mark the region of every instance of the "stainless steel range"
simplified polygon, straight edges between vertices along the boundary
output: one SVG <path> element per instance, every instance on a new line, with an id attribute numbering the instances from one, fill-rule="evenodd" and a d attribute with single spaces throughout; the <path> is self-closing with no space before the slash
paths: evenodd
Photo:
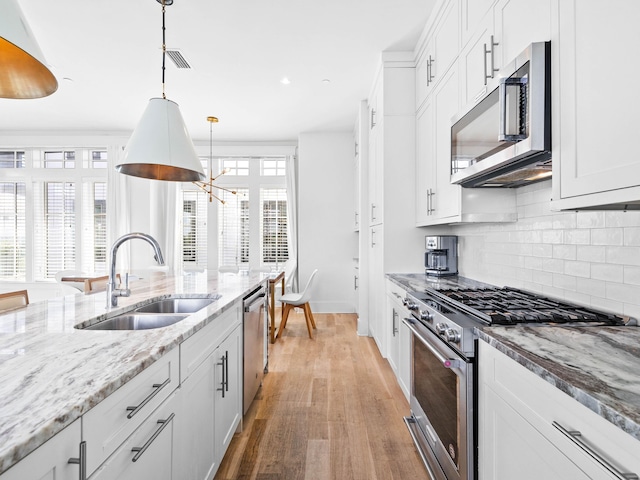
<path id="1" fill-rule="evenodd" d="M 635 319 L 603 312 L 540 296 L 522 290 L 487 286 L 487 288 L 454 288 L 412 292 L 403 301 L 413 315 L 403 321 L 411 331 L 411 415 L 405 420 L 430 475 L 434 480 L 472 480 L 476 478 L 476 420 L 475 410 L 476 398 L 474 388 L 476 365 L 475 351 L 476 337 L 474 328 L 489 325 L 529 325 L 599 326 L 636 324 Z"/>

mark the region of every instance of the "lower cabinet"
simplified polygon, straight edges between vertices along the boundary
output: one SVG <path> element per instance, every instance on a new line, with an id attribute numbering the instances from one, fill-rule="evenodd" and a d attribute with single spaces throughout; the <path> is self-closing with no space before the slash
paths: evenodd
<path id="1" fill-rule="evenodd" d="M 94 480 L 137 480 L 146 478 L 157 480 L 180 480 L 186 477 L 176 470 L 174 445 L 176 437 L 176 424 L 180 422 L 178 392 L 175 392 L 145 420 L 142 424 L 99 468 L 90 478 Z"/>
<path id="2" fill-rule="evenodd" d="M 410 344 L 411 338 L 409 329 L 401 320 L 411 315 L 402 302 L 407 292 L 389 280 L 386 280 L 386 318 L 385 327 L 388 331 L 389 344 L 388 347 L 388 360 L 395 373 L 399 384 L 408 401 L 410 394 Z"/>
<path id="3" fill-rule="evenodd" d="M 479 371 L 478 387 L 479 431 L 478 448 L 479 480 L 510 480 L 516 478 L 520 480 L 561 480 L 638 478 L 627 475 L 632 473 L 640 475 L 640 442 L 566 394 L 483 341 L 479 341 L 478 365 Z"/>
<path id="4" fill-rule="evenodd" d="M 174 447 L 177 458 L 177 468 L 183 479 L 196 480 L 211 480 L 215 474 L 234 434 L 238 427 L 242 418 L 242 359 L 243 353 L 241 311 L 238 307 L 222 315 L 211 324 L 204 328 L 200 335 L 187 340 L 181 347 L 181 359 L 184 359 L 182 371 L 189 376 L 182 379 L 180 390 L 180 420 L 177 426 L 177 441 Z M 202 351 L 209 352 L 206 356 L 201 355 Z M 189 367 L 189 358 L 194 360 Z M 192 364 L 199 361 L 197 367 Z"/>
<path id="5" fill-rule="evenodd" d="M 31 453 L 0 476 L 1 480 L 53 479 L 58 480 L 76 480 L 80 477 L 79 473 L 80 463 L 69 463 L 69 459 L 80 459 L 81 425 L 81 420 L 77 419 L 48 441 Z"/>

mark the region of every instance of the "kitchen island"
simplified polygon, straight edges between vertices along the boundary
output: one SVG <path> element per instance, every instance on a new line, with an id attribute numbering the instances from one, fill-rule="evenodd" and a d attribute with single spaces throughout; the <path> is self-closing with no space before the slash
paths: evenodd
<path id="1" fill-rule="evenodd" d="M 237 301 L 267 279 L 268 275 L 262 273 L 250 274 L 187 273 L 180 275 L 168 275 L 162 272 L 151 272 L 143 278 L 131 282 L 131 297 L 119 298 L 119 305 L 106 310 L 106 292 L 89 295 L 76 294 L 36 303 L 0 316 L 0 473 L 5 471 L 98 404 L 141 372 L 202 329 L 227 310 L 237 305 Z M 73 327 L 81 323 L 94 323 L 161 298 L 187 296 L 219 298 L 208 306 L 173 325 L 152 330 L 120 331 L 81 330 Z"/>

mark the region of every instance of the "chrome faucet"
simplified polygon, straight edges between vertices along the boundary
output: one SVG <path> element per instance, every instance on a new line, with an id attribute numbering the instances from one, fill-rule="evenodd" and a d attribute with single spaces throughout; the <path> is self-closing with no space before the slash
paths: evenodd
<path id="1" fill-rule="evenodd" d="M 130 292 L 128 278 L 128 273 L 126 277 L 124 290 L 115 288 L 116 284 L 116 276 L 115 272 L 116 266 L 116 255 L 118 249 L 125 241 L 138 238 L 147 241 L 153 248 L 155 253 L 154 257 L 159 265 L 164 265 L 164 261 L 161 249 L 157 241 L 151 236 L 147 234 L 136 232 L 123 235 L 114 242 L 110 252 L 110 272 L 107 287 L 107 309 L 117 306 L 118 297 L 130 297 Z"/>

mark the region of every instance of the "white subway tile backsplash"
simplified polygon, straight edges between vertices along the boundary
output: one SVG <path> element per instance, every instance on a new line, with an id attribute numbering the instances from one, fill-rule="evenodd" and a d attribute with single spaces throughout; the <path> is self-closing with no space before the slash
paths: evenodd
<path id="1" fill-rule="evenodd" d="M 591 278 L 611 282 L 623 282 L 623 265 L 603 264 L 593 264 L 591 267 Z"/>
<path id="2" fill-rule="evenodd" d="M 640 247 L 622 246 L 623 247 L 609 246 L 606 249 L 606 261 L 609 263 L 625 265 L 631 265 L 640 266 Z"/>
<path id="3" fill-rule="evenodd" d="M 581 211 L 577 213 L 577 228 L 603 228 L 606 226 L 605 219 L 605 211 L 597 211 L 593 212 L 589 211 Z"/>
<path id="4" fill-rule="evenodd" d="M 640 285 L 640 267 L 630 266 L 623 266 L 623 283 L 628 284 L 636 285 Z M 640 289 L 639 291 L 639 297 L 640 295 Z"/>
<path id="5" fill-rule="evenodd" d="M 593 262 L 597 262 L 601 263 L 606 261 L 606 250 L 604 246 L 597 246 L 577 245 L 577 260 L 582 261 Z"/>
<path id="6" fill-rule="evenodd" d="M 640 246 L 640 227 L 625 227 L 624 230 L 624 239 L 623 244 L 626 246 Z"/>
<path id="7" fill-rule="evenodd" d="M 606 288 L 606 298 L 612 300 L 632 304 L 638 302 L 638 295 L 640 291 L 636 285 L 627 285 L 620 283 L 607 283 Z"/>
<path id="8" fill-rule="evenodd" d="M 591 229 L 591 245 L 623 245 L 623 228 L 604 228 L 600 229 Z"/>
<path id="9" fill-rule="evenodd" d="M 577 256 L 577 250 L 576 245 L 571 245 L 557 244 L 552 246 L 553 258 L 568 260 L 576 260 Z"/>
<path id="10" fill-rule="evenodd" d="M 571 276 L 576 277 L 591 278 L 591 264 L 587 262 L 573 261 L 565 261 L 565 268 L 564 273 Z"/>
<path id="11" fill-rule="evenodd" d="M 452 234 L 460 235 L 460 250 L 459 267 L 461 274 L 496 285 L 517 287 L 620 314 L 640 316 L 640 211 L 602 211 L 554 212 L 550 211 L 551 182 L 542 182 L 516 189 L 518 222 L 495 224 L 469 224 L 451 227 Z"/>
<path id="12" fill-rule="evenodd" d="M 571 244 L 586 245 L 590 244 L 590 237 L 591 229 L 575 229 L 571 230 L 564 230 L 564 243 Z"/>

